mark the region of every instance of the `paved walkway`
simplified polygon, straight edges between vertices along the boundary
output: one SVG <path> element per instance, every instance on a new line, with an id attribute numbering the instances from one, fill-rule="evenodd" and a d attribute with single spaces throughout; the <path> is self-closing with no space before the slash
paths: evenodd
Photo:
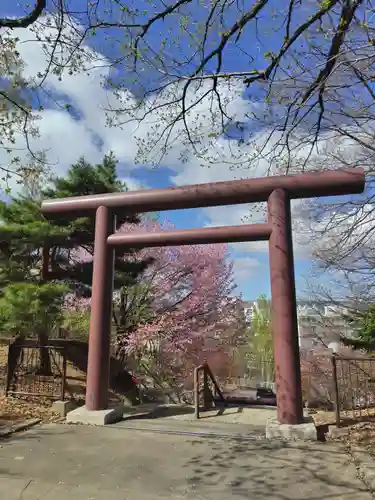
<path id="1" fill-rule="evenodd" d="M 270 408 L 231 407 L 201 412 L 199 421 L 194 417 L 194 406 L 170 405 L 154 405 L 143 405 L 136 407 L 127 408 L 124 414 L 124 420 L 120 423 L 115 425 L 125 428 L 148 428 L 166 430 L 185 430 L 189 432 L 194 432 L 197 430 L 203 432 L 216 432 L 233 435 L 240 433 L 264 434 L 266 423 L 268 418 L 276 416 L 276 409 Z"/>
<path id="2" fill-rule="evenodd" d="M 34 428 L 6 440 L 0 441 L 0 498 L 5 500 L 66 500 L 71 499 L 84 500 L 226 500 L 230 499 L 275 500 L 370 500 L 372 496 L 357 476 L 355 467 L 342 449 L 325 443 L 297 444 L 268 441 L 258 435 L 246 440 L 208 438 L 184 435 L 176 435 L 116 427 L 100 428 L 51 424 Z"/>

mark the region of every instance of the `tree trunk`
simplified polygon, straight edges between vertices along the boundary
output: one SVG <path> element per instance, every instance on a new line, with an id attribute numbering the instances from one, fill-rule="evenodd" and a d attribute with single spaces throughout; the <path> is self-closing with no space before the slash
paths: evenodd
<path id="1" fill-rule="evenodd" d="M 21 364 L 22 362 L 22 356 L 23 352 L 21 346 L 24 339 L 22 336 L 17 336 L 13 343 L 9 344 L 8 358 L 7 377 L 7 384 L 6 391 L 10 390 L 16 371 L 17 366 L 21 357 Z"/>
<path id="2" fill-rule="evenodd" d="M 46 347 L 48 344 L 48 335 L 45 333 L 39 333 L 38 336 L 39 345 L 40 353 L 40 365 L 37 374 L 39 375 L 52 376 L 52 371 L 50 355 L 49 351 Z"/>

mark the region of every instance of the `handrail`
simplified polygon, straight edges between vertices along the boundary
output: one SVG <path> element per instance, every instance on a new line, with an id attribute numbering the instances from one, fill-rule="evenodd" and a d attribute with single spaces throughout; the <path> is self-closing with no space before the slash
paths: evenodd
<path id="1" fill-rule="evenodd" d="M 219 397 L 223 402 L 225 399 L 221 390 L 208 364 L 206 364 L 206 369 L 209 376 L 210 377 L 213 384 L 216 392 Z"/>
<path id="2" fill-rule="evenodd" d="M 215 392 L 221 401 L 225 401 L 223 394 L 210 368 L 207 363 L 203 363 L 195 368 L 194 373 L 194 394 L 195 414 L 195 418 L 198 419 L 200 418 L 200 396 L 203 392 L 203 405 L 205 410 L 207 409 L 209 403 L 208 399 L 213 400 L 214 398 L 208 386 L 208 378 L 210 378 L 214 387 Z M 200 389 L 199 384 L 199 376 L 202 371 L 203 373 L 203 387 L 204 388 Z"/>
<path id="3" fill-rule="evenodd" d="M 375 362 L 375 358 L 371 357 L 360 357 L 340 355 L 334 353 L 329 357 L 331 361 L 332 371 L 332 385 L 334 401 L 334 408 L 336 424 L 337 428 L 341 426 L 341 409 L 340 398 L 339 377 L 337 371 L 337 361 L 347 361 L 349 366 L 353 366 L 357 369 L 363 374 L 368 377 L 369 381 L 373 381 L 374 380 L 370 373 L 355 362 Z"/>

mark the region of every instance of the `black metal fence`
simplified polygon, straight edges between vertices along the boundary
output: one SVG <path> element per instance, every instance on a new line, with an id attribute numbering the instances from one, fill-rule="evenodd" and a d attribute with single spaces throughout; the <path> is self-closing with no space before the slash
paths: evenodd
<path id="1" fill-rule="evenodd" d="M 6 395 L 35 400 L 50 400 L 65 399 L 73 400 L 78 404 L 82 404 L 85 398 L 87 374 L 88 352 L 88 346 L 87 342 L 77 340 L 52 338 L 48 340 L 48 345 L 42 345 L 34 339 L 17 340 L 13 339 L 0 339 L 0 395 Z M 134 386 L 131 376 L 122 362 L 112 357 L 111 362 L 110 387 L 110 400 L 117 402 L 123 400 L 124 395 L 129 398 Z M 138 397 L 134 390 L 134 401 Z"/>
<path id="2" fill-rule="evenodd" d="M 9 344 L 8 351 L 7 373 L 6 378 L 5 395 L 22 396 L 34 396 L 64 400 L 65 396 L 67 362 L 64 348 L 47 345 L 40 345 L 32 340 L 31 342 L 21 343 L 14 342 Z"/>

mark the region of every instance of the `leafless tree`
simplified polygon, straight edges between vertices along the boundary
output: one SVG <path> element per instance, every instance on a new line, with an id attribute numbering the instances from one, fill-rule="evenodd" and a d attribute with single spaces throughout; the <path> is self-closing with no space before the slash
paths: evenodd
<path id="1" fill-rule="evenodd" d="M 205 155 L 199 139 L 200 123 L 191 123 L 188 118 L 203 100 L 211 100 L 211 115 L 201 118 L 213 122 L 213 139 L 236 128 L 243 141 L 252 141 L 245 124 L 234 122 L 229 109 L 230 97 L 223 97 L 223 85 L 246 90 L 250 100 L 258 104 L 248 118 L 255 126 L 269 129 L 268 141 L 274 136 L 280 146 L 267 154 L 287 157 L 291 168 L 291 151 L 302 144 L 309 145 L 312 155 L 322 133 L 348 136 L 350 129 L 367 123 L 372 98 L 371 69 L 374 61 L 371 16 L 373 9 L 370 0 L 289 0 L 288 4 L 276 11 L 268 0 L 214 0 L 204 1 L 182 0 L 143 2 L 112 0 L 90 1 L 82 11 L 62 0 L 54 0 L 54 7 L 46 16 L 45 1 L 37 1 L 32 11 L 21 19 L 0 19 L 0 27 L 9 28 L 2 36 L 8 40 L 14 27 L 33 29 L 48 56 L 45 72 L 36 83 L 41 87 L 51 71 L 63 77 L 65 72 L 80 71 L 101 63 L 124 70 L 108 81 L 119 98 L 118 107 L 111 106 L 111 123 L 119 125 L 124 117 L 141 121 L 156 113 L 161 120 L 156 124 L 147 144 L 140 145 L 144 153 L 150 153 L 156 142 L 164 145 L 158 150 L 164 152 L 175 138 L 174 130 L 183 131 L 187 141 L 197 155 Z M 84 50 L 84 46 L 91 43 L 100 31 L 104 32 L 106 43 L 113 51 L 104 58 Z M 121 91 L 132 86 L 138 99 L 128 101 Z M 236 60 L 249 60 L 240 71 L 236 70 Z M 266 154 L 265 145 L 258 146 L 257 156 Z"/>
<path id="2" fill-rule="evenodd" d="M 205 165 L 214 165 L 219 157 L 212 153 L 219 138 L 231 138 L 228 168 L 247 165 L 250 173 L 263 160 L 271 173 L 342 166 L 365 166 L 368 173 L 368 189 L 365 196 L 344 206 L 340 203 L 307 207 L 311 213 L 311 244 L 322 267 L 336 272 L 372 289 L 375 283 L 373 273 L 373 180 L 374 146 L 375 8 L 371 0 L 290 0 L 276 7 L 268 0 L 99 0 L 78 7 L 72 2 L 54 0 L 48 12 L 45 2 L 39 0 L 19 19 L 0 19 L 1 61 L 19 88 L 54 99 L 45 83 L 51 74 L 63 79 L 65 75 L 101 67 L 109 69 L 105 83 L 115 97 L 108 102 L 108 125 L 120 127 L 129 121 L 148 124 L 148 135 L 139 139 L 138 161 L 160 164 L 178 140 L 183 162 L 192 151 Z M 21 98 L 1 89 L 0 97 L 10 108 L 1 120 L 2 135 L 10 139 L 17 129 L 23 131 L 27 139 L 29 133 L 37 133 L 37 122 L 30 120 L 36 116 Z M 17 28 L 31 30 L 46 54 L 46 68 L 31 81 L 22 81 L 22 63 L 16 49 L 18 32 Z M 249 104 L 241 118 L 232 110 L 233 98 L 244 95 Z M 333 238 L 323 238 L 333 229 L 337 230 Z"/>

